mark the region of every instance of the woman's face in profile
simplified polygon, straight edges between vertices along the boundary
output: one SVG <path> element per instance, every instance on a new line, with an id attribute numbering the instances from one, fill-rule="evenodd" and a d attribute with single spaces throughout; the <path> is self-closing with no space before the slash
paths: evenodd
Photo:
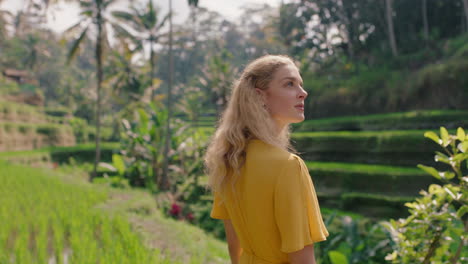
<path id="1" fill-rule="evenodd" d="M 303 81 L 297 68 L 294 64 L 291 63 L 280 67 L 274 74 L 271 82 L 266 90 L 257 89 L 263 96 L 266 107 L 278 126 L 281 128 L 291 123 L 297 123 L 302 121 L 305 119 L 304 112 L 304 101 L 307 96 L 307 92 L 303 88 Z"/>

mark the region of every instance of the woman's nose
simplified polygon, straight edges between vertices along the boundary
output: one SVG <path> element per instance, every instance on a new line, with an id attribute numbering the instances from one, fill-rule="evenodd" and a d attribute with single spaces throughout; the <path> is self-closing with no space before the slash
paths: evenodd
<path id="1" fill-rule="evenodd" d="M 308 95 L 307 91 L 305 91 L 301 86 L 299 94 L 299 98 L 301 98 L 305 99 Z"/>

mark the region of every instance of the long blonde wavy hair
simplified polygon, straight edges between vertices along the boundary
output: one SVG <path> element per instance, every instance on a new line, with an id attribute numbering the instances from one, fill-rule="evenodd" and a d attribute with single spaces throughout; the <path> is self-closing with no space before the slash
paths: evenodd
<path id="1" fill-rule="evenodd" d="M 283 55 L 266 55 L 249 63 L 242 73 L 240 77 L 234 84 L 229 102 L 219 121 L 217 129 L 208 147 L 205 157 L 205 164 L 207 171 L 209 188 L 214 192 L 221 191 L 229 182 L 234 184 L 245 161 L 246 154 L 245 150 L 249 140 L 254 139 L 258 139 L 268 144 L 290 151 L 294 151 L 290 145 L 289 126 L 285 127 L 279 134 L 274 122 L 266 108 L 260 95 L 256 92 L 255 88 L 266 90 L 278 69 L 282 66 L 294 63 L 292 59 Z"/>

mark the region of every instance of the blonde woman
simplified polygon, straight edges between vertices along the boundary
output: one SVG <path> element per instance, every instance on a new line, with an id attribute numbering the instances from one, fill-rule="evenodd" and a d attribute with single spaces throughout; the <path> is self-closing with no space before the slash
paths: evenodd
<path id="1" fill-rule="evenodd" d="M 308 170 L 302 159 L 293 153 L 289 141 L 289 124 L 304 121 L 304 103 L 307 93 L 303 88 L 302 78 L 294 62 L 289 57 L 268 55 L 255 60 L 248 65 L 234 85 L 230 100 L 206 154 L 205 161 L 209 178 L 209 185 L 214 194 L 214 202 L 210 217 L 223 220 L 232 264 L 274 264 L 278 263 L 315 264 L 313 243 L 326 240 L 328 232 L 323 222 L 315 192 Z"/>

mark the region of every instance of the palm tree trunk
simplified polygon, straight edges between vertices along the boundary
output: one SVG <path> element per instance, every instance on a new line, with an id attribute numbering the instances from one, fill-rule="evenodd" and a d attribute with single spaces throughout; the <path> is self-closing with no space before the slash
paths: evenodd
<path id="1" fill-rule="evenodd" d="M 427 43 L 429 39 L 428 19 L 427 18 L 427 0 L 423 0 L 422 11 L 423 18 L 424 34 L 424 38 L 427 45 Z"/>
<path id="2" fill-rule="evenodd" d="M 97 168 L 100 161 L 100 123 L 101 101 L 101 88 L 103 76 L 102 63 L 102 19 L 100 9 L 98 11 L 97 20 L 98 34 L 96 42 L 96 49 L 95 53 L 97 64 L 97 92 L 96 115 L 96 133 L 95 137 L 96 151 L 95 156 L 94 169 L 90 179 L 92 181 L 93 178 L 97 176 Z"/>
<path id="3" fill-rule="evenodd" d="M 169 150 L 171 135 L 170 126 L 171 118 L 172 110 L 171 112 L 172 98 L 173 74 L 173 68 L 172 39 L 172 0 L 169 0 L 169 60 L 169 75 L 167 97 L 167 107 L 168 113 L 166 127 L 165 143 L 164 154 L 164 158 L 163 173 L 161 179 L 161 184 L 160 188 L 163 190 L 168 190 L 169 188 L 168 176 L 169 154 Z"/>
<path id="4" fill-rule="evenodd" d="M 155 90 L 153 86 L 154 84 L 153 82 L 155 74 L 154 48 L 153 50 L 154 44 L 154 39 L 152 35 L 150 37 L 150 77 L 151 87 L 153 88 L 151 92 L 152 96 L 151 99 L 152 101 L 155 95 Z M 160 187 L 158 183 L 159 180 L 160 168 L 158 168 L 158 164 L 157 160 L 158 156 L 158 150 L 157 152 L 158 147 L 157 144 L 156 139 L 153 139 L 153 146 L 155 150 L 154 154 L 153 152 L 152 162 L 153 180 L 156 186 Z"/>
<path id="5" fill-rule="evenodd" d="M 151 80 L 151 85 L 153 85 L 153 81 L 155 74 L 155 67 L 154 54 L 154 50 L 153 48 L 154 44 L 154 40 L 152 36 L 150 38 L 150 64 L 151 76 L 150 82 Z M 154 90 L 153 91 L 154 93 Z"/>
<path id="6" fill-rule="evenodd" d="M 394 57 L 398 56 L 397 46 L 396 44 L 394 30 L 393 25 L 392 12 L 393 14 L 392 5 L 392 0 L 386 0 L 386 15 L 388 30 L 389 39 L 392 52 L 392 53 Z"/>
<path id="7" fill-rule="evenodd" d="M 464 11 L 465 15 L 465 16 L 466 21 L 465 28 L 468 33 L 468 0 L 463 0 Z"/>

